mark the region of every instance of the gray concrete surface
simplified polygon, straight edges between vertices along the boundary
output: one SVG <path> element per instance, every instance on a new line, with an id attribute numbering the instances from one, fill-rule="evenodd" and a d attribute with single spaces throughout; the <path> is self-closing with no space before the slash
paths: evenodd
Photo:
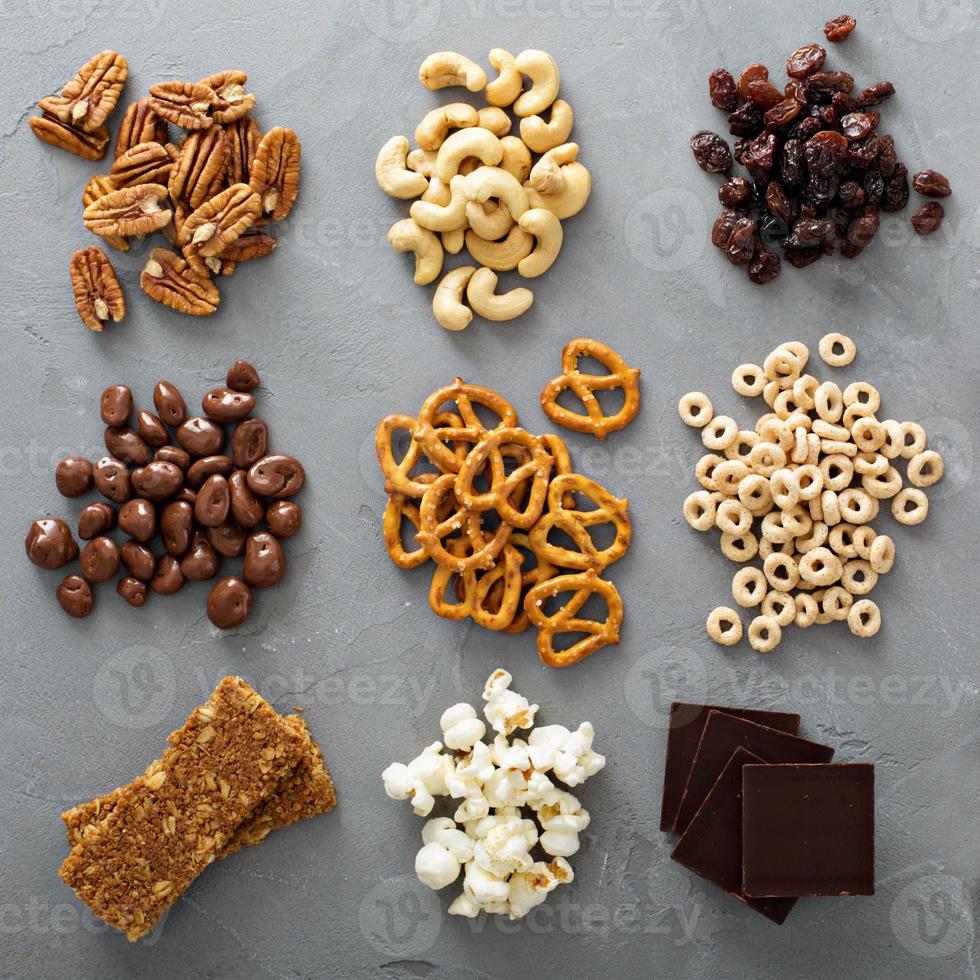
<path id="1" fill-rule="evenodd" d="M 40 0 L 0 5 L 5 54 L 0 71 L 0 198 L 4 220 L 2 508 L 0 743 L 0 976 L 496 978 L 523 977 L 976 977 L 980 810 L 977 726 L 977 291 L 980 286 L 975 52 L 980 39 L 977 1 L 853 3 L 860 29 L 831 58 L 867 83 L 888 77 L 900 93 L 882 112 L 910 168 L 936 166 L 955 184 L 942 233 L 917 241 L 905 216 L 887 218 L 878 242 L 858 263 L 826 262 L 761 290 L 728 267 L 706 242 L 716 181 L 694 168 L 686 143 L 691 131 L 720 123 L 706 99 L 705 75 L 718 64 L 777 63 L 839 11 L 822 5 L 601 0 L 494 0 L 199 5 L 175 0 Z M 583 333 L 605 339 L 644 370 L 641 418 L 603 445 L 570 435 L 577 466 L 631 500 L 636 544 L 611 574 L 627 601 L 623 644 L 565 673 L 540 666 L 531 636 L 500 636 L 435 619 L 425 605 L 426 576 L 391 567 L 378 536 L 383 497 L 372 457 L 372 427 L 383 413 L 415 410 L 426 393 L 458 373 L 507 393 L 532 429 L 546 426 L 536 400 L 567 339 Z M 895 530 L 900 560 L 875 593 L 885 624 L 874 641 L 856 642 L 841 625 L 794 632 L 768 657 L 714 647 L 703 634 L 705 613 L 728 596 L 729 565 L 679 515 L 700 443 L 675 417 L 677 396 L 700 387 L 744 423 L 749 412 L 727 385 L 732 367 L 792 338 L 815 344 L 828 328 L 852 334 L 861 353 L 841 377 L 878 384 L 889 416 L 922 420 L 948 461 L 926 525 Z M 265 383 L 259 403 L 279 445 L 306 461 L 305 530 L 289 545 L 290 572 L 282 588 L 259 596 L 254 618 L 235 635 L 217 635 L 205 618 L 203 585 L 132 611 L 105 587 L 89 620 L 71 623 L 53 600 L 59 576 L 28 565 L 20 545 L 30 519 L 43 512 L 78 513 L 53 487 L 52 464 L 68 450 L 101 454 L 97 396 L 108 382 L 128 381 L 143 404 L 161 375 L 198 395 L 239 355 L 259 365 Z M 274 256 L 222 283 L 222 309 L 208 321 L 184 319 L 146 300 L 136 285 L 147 247 L 114 258 L 130 302 L 126 323 L 97 337 L 77 322 L 65 272 L 70 251 L 92 241 L 80 225 L 79 192 L 98 167 L 38 144 L 26 125 L 34 103 L 106 45 L 125 52 L 132 68 L 125 102 L 158 80 L 241 66 L 249 71 L 261 125 L 291 125 L 303 139 L 303 189 Z M 371 173 L 377 147 L 440 101 L 414 81 L 420 60 L 433 49 L 457 49 L 480 60 L 496 45 L 554 52 L 595 189 L 586 212 L 567 225 L 565 247 L 528 316 L 508 326 L 479 322 L 458 336 L 438 329 L 404 259 L 389 252 L 384 232 L 405 209 L 379 192 Z M 334 771 L 341 803 L 331 815 L 282 832 L 205 873 L 149 939 L 133 947 L 92 920 L 56 876 L 66 851 L 59 811 L 134 776 L 226 672 L 243 673 L 280 707 L 302 705 Z M 674 695 L 803 711 L 805 735 L 835 744 L 839 758 L 877 763 L 877 896 L 803 902 L 779 929 L 673 864 L 658 822 L 667 705 Z M 448 918 L 447 899 L 415 884 L 411 868 L 422 821 L 384 796 L 378 773 L 437 737 L 440 710 L 459 699 L 477 699 L 485 676 L 505 665 L 548 723 L 594 722 L 608 766 L 580 795 L 593 816 L 572 885 L 523 926 Z"/>

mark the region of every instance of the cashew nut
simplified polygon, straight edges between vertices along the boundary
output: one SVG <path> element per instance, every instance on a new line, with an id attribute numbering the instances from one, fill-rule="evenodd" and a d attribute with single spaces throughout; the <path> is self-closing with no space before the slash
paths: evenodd
<path id="1" fill-rule="evenodd" d="M 415 140 L 423 150 L 435 151 L 439 149 L 448 135 L 450 129 L 461 129 L 480 125 L 477 112 L 470 104 L 456 102 L 434 109 L 426 114 L 415 129 Z"/>
<path id="2" fill-rule="evenodd" d="M 469 59 L 455 52 L 444 51 L 431 54 L 423 62 L 419 70 L 419 78 L 422 85 L 431 90 L 455 86 L 464 86 L 471 92 L 481 91 L 486 85 L 487 81 L 486 73 L 479 66 Z"/>
<path id="3" fill-rule="evenodd" d="M 511 119 L 503 109 L 491 106 L 487 106 L 478 111 L 478 125 L 492 132 L 499 138 L 506 136 L 510 131 L 512 126 Z"/>
<path id="4" fill-rule="evenodd" d="M 468 200 L 482 203 L 490 198 L 495 198 L 505 204 L 515 221 L 529 208 L 528 194 L 524 187 L 507 171 L 495 166 L 483 166 L 465 178 L 464 192 Z"/>
<path id="5" fill-rule="evenodd" d="M 525 117 L 539 114 L 552 105 L 558 93 L 560 81 L 560 74 L 556 63 L 550 55 L 542 51 L 531 49 L 521 52 L 516 59 L 516 69 L 531 80 L 531 88 L 519 96 L 512 109 L 518 117 Z"/>
<path id="6" fill-rule="evenodd" d="M 591 188 L 591 174 L 581 163 L 575 162 L 563 166 L 562 171 L 565 182 L 565 189 L 559 194 L 540 194 L 529 181 L 524 184 L 530 208 L 543 208 L 552 212 L 560 219 L 568 218 L 578 213 L 584 206 L 588 199 Z"/>
<path id="7" fill-rule="evenodd" d="M 482 239 L 474 231 L 467 231 L 465 235 L 465 243 L 473 259 L 482 265 L 497 271 L 507 271 L 515 269 L 531 252 L 534 246 L 534 238 L 515 223 L 502 241 L 493 242 Z"/>
<path id="8" fill-rule="evenodd" d="M 532 160 L 530 152 L 524 142 L 518 136 L 508 135 L 501 138 L 501 144 L 503 148 L 503 156 L 499 166 L 513 175 L 518 182 L 523 184 L 528 177 L 532 168 Z"/>
<path id="9" fill-rule="evenodd" d="M 425 191 L 428 185 L 426 178 L 420 174 L 407 169 L 407 155 L 409 151 L 409 141 L 405 136 L 397 135 L 388 140 L 381 149 L 376 160 L 375 169 L 376 180 L 383 191 L 391 196 L 401 199 L 409 199 L 417 197 Z"/>
<path id="10" fill-rule="evenodd" d="M 568 103 L 559 99 L 554 102 L 551 108 L 550 121 L 546 124 L 540 114 L 521 118 L 520 127 L 521 138 L 530 150 L 537 153 L 543 153 L 567 141 L 573 126 L 573 111 Z"/>
<path id="11" fill-rule="evenodd" d="M 434 174 L 447 183 L 459 172 L 460 164 L 468 157 L 478 157 L 485 165 L 494 166 L 502 159 L 503 151 L 498 138 L 488 130 L 481 127 L 471 127 L 454 132 L 448 136 L 439 149 Z"/>
<path id="12" fill-rule="evenodd" d="M 432 177 L 429 182 L 429 185 L 425 193 L 421 195 L 420 200 L 426 202 L 445 207 L 451 202 L 451 192 L 449 186 L 436 177 Z"/>
<path id="13" fill-rule="evenodd" d="M 406 161 L 409 169 L 427 178 L 432 177 L 434 170 L 437 154 L 433 151 L 416 148 L 407 155 Z"/>
<path id="14" fill-rule="evenodd" d="M 432 307 L 436 321 L 447 330 L 459 331 L 465 328 L 472 320 L 473 313 L 462 301 L 463 293 L 476 270 L 474 266 L 463 266 L 452 270 L 440 281 L 434 293 Z"/>
<path id="15" fill-rule="evenodd" d="M 532 306 L 534 297 L 530 289 L 519 287 L 498 295 L 494 291 L 498 281 L 497 274 L 488 268 L 481 268 L 470 276 L 467 288 L 467 299 L 473 311 L 485 319 L 496 321 L 506 321 L 520 316 Z"/>
<path id="16" fill-rule="evenodd" d="M 488 201 L 483 203 L 468 202 L 466 208 L 466 218 L 469 225 L 478 236 L 487 241 L 495 241 L 504 237 L 515 223 L 505 204 Z"/>
<path id="17" fill-rule="evenodd" d="M 558 256 L 563 240 L 563 231 L 560 220 L 550 211 L 540 208 L 531 208 L 520 217 L 518 224 L 521 229 L 535 238 L 536 242 L 534 250 L 520 261 L 517 266 L 518 273 L 526 278 L 531 278 L 539 276 L 549 269 Z"/>
<path id="18" fill-rule="evenodd" d="M 514 56 L 509 52 L 503 49 L 496 48 L 490 51 L 488 61 L 498 72 L 498 78 L 486 84 L 485 95 L 488 103 L 493 106 L 504 107 L 511 105 L 521 93 L 523 85 L 523 78 L 517 68 Z"/>
<path id="19" fill-rule="evenodd" d="M 442 245 L 445 251 L 454 255 L 459 253 L 463 248 L 465 241 L 465 228 L 459 228 L 441 233 Z"/>
<path id="20" fill-rule="evenodd" d="M 444 205 L 420 200 L 413 203 L 410 210 L 411 217 L 421 226 L 433 231 L 451 231 L 465 226 L 466 220 L 465 210 L 467 199 L 464 193 L 464 182 L 467 178 L 455 176 L 450 183 L 451 198 L 448 204 Z"/>
<path id="21" fill-rule="evenodd" d="M 534 188 L 543 194 L 558 194 L 564 190 L 565 182 L 562 167 L 576 160 L 579 148 L 577 143 L 565 143 L 546 152 L 533 167 L 530 174 L 530 182 Z"/>
<path id="22" fill-rule="evenodd" d="M 438 237 L 431 231 L 420 226 L 412 218 L 397 221 L 389 230 L 387 238 L 397 253 L 414 252 L 416 259 L 414 282 L 419 285 L 427 285 L 436 279 L 441 271 L 443 263 L 443 247 Z"/>

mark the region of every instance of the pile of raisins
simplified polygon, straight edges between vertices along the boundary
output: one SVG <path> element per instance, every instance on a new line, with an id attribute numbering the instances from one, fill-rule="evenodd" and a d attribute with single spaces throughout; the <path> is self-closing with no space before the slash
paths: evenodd
<path id="1" fill-rule="evenodd" d="M 768 284 L 780 274 L 781 262 L 777 247 L 788 263 L 800 269 L 837 252 L 854 259 L 870 244 L 879 228 L 881 212 L 898 212 L 906 207 L 910 194 L 908 170 L 898 158 L 893 137 L 880 132 L 878 107 L 894 94 L 894 86 L 885 80 L 857 92 L 851 73 L 825 70 L 826 50 L 814 42 L 799 47 L 786 61 L 789 80 L 781 90 L 770 81 L 767 66 L 751 63 L 737 80 L 722 67 L 708 77 L 711 104 L 726 113 L 734 148 L 720 135 L 701 130 L 690 139 L 695 160 L 704 171 L 726 176 L 718 195 L 724 209 L 714 224 L 710 239 L 734 265 L 745 266 L 753 283 Z M 949 196 L 948 180 L 934 171 L 924 171 L 914 176 L 913 185 L 918 192 L 931 197 Z M 942 205 L 930 201 L 911 221 L 918 234 L 927 234 L 938 228 L 943 216 Z M 842 41 L 857 24 L 850 16 L 830 20 L 824 30 L 829 41 Z M 735 162 L 748 172 L 748 178 L 731 174 Z"/>

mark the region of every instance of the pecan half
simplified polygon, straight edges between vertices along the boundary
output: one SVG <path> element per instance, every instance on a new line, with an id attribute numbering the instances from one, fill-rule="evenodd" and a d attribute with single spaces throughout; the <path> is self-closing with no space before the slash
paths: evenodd
<path id="1" fill-rule="evenodd" d="M 154 84 L 150 89 L 150 107 L 156 114 L 182 128 L 192 130 L 210 127 L 214 121 L 209 114 L 219 97 L 207 83 L 189 83 L 176 81 Z"/>
<path id="2" fill-rule="evenodd" d="M 265 257 L 273 252 L 277 244 L 276 239 L 266 233 L 253 230 L 244 234 L 234 243 L 227 248 L 221 253 L 220 258 L 226 261 L 232 260 L 237 263 Z"/>
<path id="3" fill-rule="evenodd" d="M 106 321 L 120 322 L 124 318 L 126 310 L 125 300 L 115 273 L 107 256 L 96 245 L 76 251 L 72 256 L 68 267 L 77 310 L 82 322 L 94 331 L 102 331 Z"/>
<path id="4" fill-rule="evenodd" d="M 117 158 L 110 169 L 110 177 L 117 188 L 121 188 L 150 183 L 163 184 L 169 181 L 173 162 L 165 147 L 156 142 L 145 142 L 136 145 Z"/>
<path id="5" fill-rule="evenodd" d="M 164 248 L 153 248 L 140 278 L 140 286 L 146 294 L 158 302 L 176 311 L 195 316 L 208 316 L 217 309 L 220 301 L 220 294 L 210 281 L 199 279 L 192 271 L 184 259 Z"/>
<path id="6" fill-rule="evenodd" d="M 38 104 L 42 111 L 85 132 L 96 132 L 101 128 L 114 109 L 128 75 L 128 64 L 125 57 L 112 50 L 105 50 L 91 58 L 80 70 L 76 77 L 66 84 L 59 95 L 42 98 Z"/>
<path id="7" fill-rule="evenodd" d="M 299 180 L 301 147 L 297 136 L 294 131 L 280 127 L 276 127 L 265 134 L 259 145 L 251 169 L 249 185 L 260 195 L 263 213 L 270 215 L 275 220 L 280 220 L 288 214 L 296 198 Z"/>
<path id="8" fill-rule="evenodd" d="M 179 238 L 183 245 L 194 245 L 202 257 L 217 256 L 232 244 L 255 223 L 261 212 L 261 203 L 258 195 L 247 184 L 235 184 L 225 189 L 193 212 L 185 221 Z"/>
<path id="9" fill-rule="evenodd" d="M 82 218 L 87 229 L 100 236 L 114 235 L 141 236 L 162 228 L 170 222 L 173 213 L 167 205 L 168 193 L 166 187 L 158 184 L 142 184 L 114 191 L 100 198 L 85 208 Z"/>
<path id="10" fill-rule="evenodd" d="M 228 179 L 230 183 L 249 183 L 251 168 L 259 145 L 262 139 L 262 134 L 254 120 L 249 115 L 226 127 L 229 145 Z"/>
<path id="11" fill-rule="evenodd" d="M 255 95 L 244 90 L 248 75 L 240 70 L 229 70 L 216 73 L 201 81 L 214 90 L 219 98 L 213 109 L 212 116 L 217 123 L 224 125 L 234 122 L 245 116 L 254 108 L 256 101 Z"/>
<path id="12" fill-rule="evenodd" d="M 117 158 L 136 145 L 151 141 L 165 145 L 168 135 L 166 121 L 160 117 L 150 108 L 150 98 L 143 98 L 129 105 L 125 111 L 115 143 L 114 154 Z"/>
<path id="13" fill-rule="evenodd" d="M 29 123 L 34 135 L 46 143 L 88 160 L 99 160 L 105 155 L 109 137 L 108 129 L 103 126 L 88 132 L 63 122 L 48 113 L 41 116 L 30 118 Z"/>
<path id="14" fill-rule="evenodd" d="M 223 129 L 217 125 L 208 129 L 191 133 L 181 146 L 178 159 L 170 174 L 169 187 L 170 195 L 174 200 L 183 199 L 195 210 L 220 190 L 225 175 L 228 159 L 228 139 Z"/>
<path id="15" fill-rule="evenodd" d="M 83 207 L 87 207 L 91 204 L 115 190 L 115 186 L 109 175 L 94 175 L 86 184 L 81 197 Z M 109 245 L 117 250 L 125 252 L 129 250 L 129 243 L 127 237 L 120 235 L 103 236 L 103 240 Z"/>

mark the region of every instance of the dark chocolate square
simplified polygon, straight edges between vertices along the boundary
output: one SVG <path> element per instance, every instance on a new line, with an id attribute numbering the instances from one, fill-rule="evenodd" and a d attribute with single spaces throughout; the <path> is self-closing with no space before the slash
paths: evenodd
<path id="1" fill-rule="evenodd" d="M 743 891 L 752 897 L 874 895 L 874 764 L 800 765 L 747 765 L 743 766 Z"/>
<path id="2" fill-rule="evenodd" d="M 758 899 L 746 897 L 742 891 L 742 771 L 745 764 L 763 762 L 759 757 L 739 747 L 734 753 L 675 847 L 671 857 L 695 873 L 728 892 L 777 924 L 782 924 L 795 903 L 795 898 Z"/>
<path id="3" fill-rule="evenodd" d="M 769 763 L 812 763 L 829 762 L 834 752 L 833 748 L 737 717 L 712 710 L 709 714 L 687 782 L 678 813 L 675 829 L 676 833 L 683 833 L 692 818 L 736 749 L 742 747 Z"/>
<path id="4" fill-rule="evenodd" d="M 687 780 L 709 712 L 713 710 L 751 721 L 793 734 L 799 731 L 800 715 L 796 713 L 761 710 L 682 702 L 671 703 L 664 777 L 660 829 L 664 831 L 673 831 Z"/>

